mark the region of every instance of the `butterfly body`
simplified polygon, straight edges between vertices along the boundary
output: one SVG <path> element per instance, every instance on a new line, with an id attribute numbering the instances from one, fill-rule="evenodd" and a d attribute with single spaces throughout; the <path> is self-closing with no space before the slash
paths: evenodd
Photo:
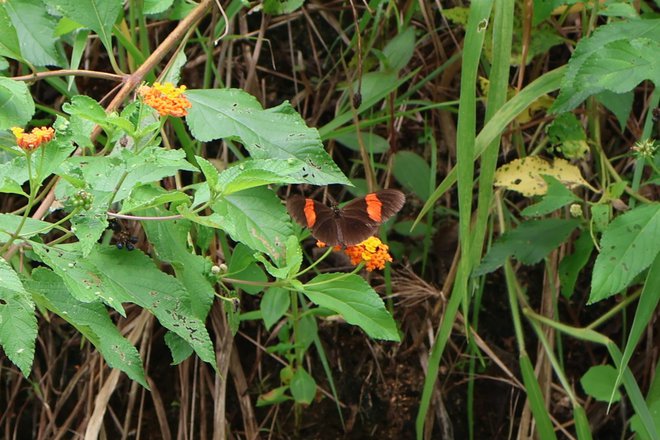
<path id="1" fill-rule="evenodd" d="M 405 202 L 405 197 L 401 191 L 391 189 L 387 189 L 368 194 L 364 197 L 358 198 L 348 203 L 342 209 L 335 205 L 330 207 L 312 199 L 297 195 L 290 197 L 287 201 L 287 208 L 292 217 L 301 225 L 310 229 L 314 237 L 329 246 L 349 246 L 358 244 L 374 234 L 381 224 L 400 210 Z"/>

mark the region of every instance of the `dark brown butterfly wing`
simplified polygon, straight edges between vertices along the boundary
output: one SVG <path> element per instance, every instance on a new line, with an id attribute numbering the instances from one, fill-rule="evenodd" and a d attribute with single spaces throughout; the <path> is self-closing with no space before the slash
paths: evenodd
<path id="1" fill-rule="evenodd" d="M 374 234 L 379 225 L 398 212 L 402 207 L 405 201 L 403 193 L 397 190 L 388 189 L 369 194 L 364 197 L 358 198 L 348 203 L 340 210 L 333 209 L 319 202 L 297 195 L 289 197 L 287 201 L 287 209 L 294 220 L 301 225 L 310 229 L 314 237 L 330 246 L 339 245 L 344 245 L 348 246 L 358 244 Z"/>
<path id="2" fill-rule="evenodd" d="M 405 201 L 405 197 L 401 191 L 390 189 L 386 189 L 369 194 L 364 197 L 358 198 L 345 205 L 341 211 L 345 217 L 358 218 L 362 215 L 363 222 L 371 224 L 380 224 L 384 222 L 399 211 L 403 206 Z M 368 209 L 371 204 L 379 205 L 375 212 Z M 371 213 L 380 214 L 374 218 L 370 217 Z"/>
<path id="3" fill-rule="evenodd" d="M 340 228 L 343 233 L 343 244 L 348 245 L 358 244 L 374 234 L 377 230 L 378 226 L 395 214 L 401 209 L 405 201 L 405 197 L 401 191 L 389 189 L 387 190 L 382 190 L 354 200 L 350 202 L 341 210 L 339 222 Z"/>
<path id="4" fill-rule="evenodd" d="M 329 246 L 333 246 L 339 243 L 339 235 L 336 222 L 337 218 L 333 209 L 317 201 L 298 195 L 295 195 L 288 198 L 287 203 L 287 209 L 294 220 L 302 226 L 310 229 L 315 238 L 325 243 Z M 313 208 L 308 208 L 308 213 L 304 210 L 309 202 Z M 314 218 L 307 218 L 309 214 Z M 312 225 L 308 222 L 313 219 Z"/>
<path id="5" fill-rule="evenodd" d="M 308 227 L 306 218 L 304 210 L 306 202 L 306 198 L 300 195 L 293 195 L 288 198 L 286 205 L 288 211 L 292 218 L 299 224 L 304 227 Z"/>

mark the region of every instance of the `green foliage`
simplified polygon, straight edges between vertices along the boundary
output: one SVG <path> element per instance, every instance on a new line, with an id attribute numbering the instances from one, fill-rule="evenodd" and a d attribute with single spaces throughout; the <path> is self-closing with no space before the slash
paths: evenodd
<path id="1" fill-rule="evenodd" d="M 14 81 L 8 78 L 0 77 L 0 106 L 3 110 L 0 114 L 0 129 L 4 130 L 16 126 L 21 126 L 27 123 L 33 115 L 35 111 L 35 105 L 33 100 L 25 83 Z M 2 12 L 3 10 L 0 4 L 0 26 L 1 28 Z M 10 55 L 1 51 L 3 46 L 0 44 L 0 54 L 7 56 Z"/>
<path id="2" fill-rule="evenodd" d="M 617 372 L 611 365 L 600 365 L 592 367 L 584 374 L 580 380 L 581 385 L 586 393 L 596 399 L 604 402 L 617 401 L 621 400 L 621 395 L 619 391 L 613 388 Z M 613 394 L 614 399 L 610 399 Z"/>
<path id="3" fill-rule="evenodd" d="M 579 221 L 552 218 L 537 220 L 531 220 L 520 224 L 517 228 L 502 235 L 489 251 L 480 264 L 473 272 L 474 276 L 482 275 L 493 271 L 502 266 L 508 258 L 512 256 L 522 263 L 529 265 L 537 263 L 567 239 L 570 233 L 579 225 Z"/>
<path id="4" fill-rule="evenodd" d="M 561 92 L 550 110 L 556 113 L 570 111 L 588 97 L 606 90 L 619 94 L 632 90 L 643 80 L 648 79 L 654 82 L 656 86 L 660 84 L 660 59 L 656 56 L 660 48 L 660 19 L 615 22 L 600 27 L 590 36 L 581 40 L 568 64 L 568 69 L 562 83 Z"/>
<path id="5" fill-rule="evenodd" d="M 650 266 L 660 251 L 660 204 L 655 203 L 641 206 L 619 216 L 610 223 L 604 232 L 600 243 L 601 251 L 596 260 L 594 268 L 589 299 L 590 303 L 599 301 L 619 292 L 633 282 L 637 275 Z"/>

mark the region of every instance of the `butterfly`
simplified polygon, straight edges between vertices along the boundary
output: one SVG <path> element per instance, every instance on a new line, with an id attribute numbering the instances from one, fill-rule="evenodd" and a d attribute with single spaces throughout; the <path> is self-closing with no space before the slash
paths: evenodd
<path id="1" fill-rule="evenodd" d="M 373 235 L 382 223 L 397 213 L 403 206 L 405 202 L 405 196 L 400 190 L 388 189 L 371 193 L 348 202 L 342 209 L 336 205 L 328 206 L 315 200 L 298 195 L 291 196 L 287 200 L 287 209 L 294 220 L 302 226 L 309 228 L 314 237 L 328 246 L 349 246 L 358 244 Z"/>

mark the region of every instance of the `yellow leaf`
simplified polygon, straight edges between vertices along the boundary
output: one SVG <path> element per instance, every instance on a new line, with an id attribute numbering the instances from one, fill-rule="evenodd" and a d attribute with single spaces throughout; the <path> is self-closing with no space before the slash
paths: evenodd
<path id="1" fill-rule="evenodd" d="M 502 166 L 496 171 L 494 185 L 504 187 L 510 190 L 516 191 L 527 197 L 538 195 L 544 195 L 547 191 L 547 185 L 541 176 L 546 175 L 552 176 L 569 188 L 572 188 L 579 185 L 583 185 L 596 192 L 598 191 L 589 185 L 582 177 L 579 169 L 564 159 L 556 158 L 550 163 L 543 159 L 537 156 L 532 156 L 521 159 L 517 159 L 509 163 Z"/>

